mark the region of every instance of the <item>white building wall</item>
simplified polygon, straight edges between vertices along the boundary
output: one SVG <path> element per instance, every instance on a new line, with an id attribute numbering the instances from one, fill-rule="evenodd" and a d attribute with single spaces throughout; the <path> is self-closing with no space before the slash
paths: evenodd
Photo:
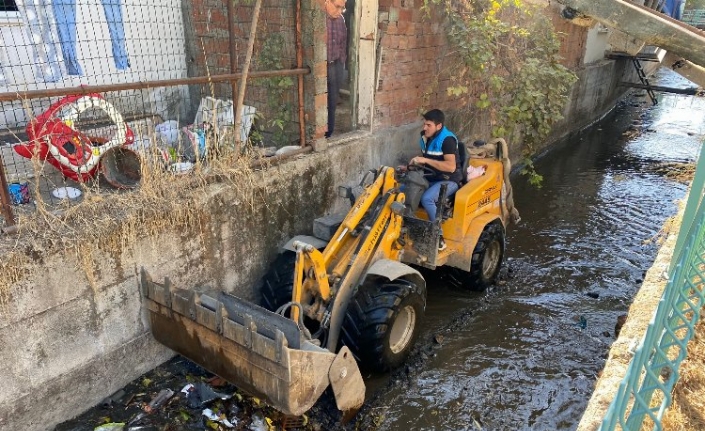
<path id="1" fill-rule="evenodd" d="M 186 77 L 187 73 L 182 9 L 180 0 L 161 0 L 157 2 L 144 2 L 136 0 L 121 0 L 126 43 L 130 66 L 127 70 L 117 70 L 112 54 L 111 39 L 101 0 L 76 0 L 77 44 L 78 58 L 83 69 L 84 76 L 68 76 L 62 57 L 50 0 L 32 0 L 47 13 L 52 24 L 51 30 L 56 43 L 62 76 L 57 82 L 45 82 L 37 73 L 34 50 L 28 29 L 25 2 L 31 0 L 16 0 L 20 12 L 0 12 L 0 72 L 6 79 L 0 82 L 0 92 L 9 92 L 45 89 L 169 79 Z M 109 93 L 103 95 L 125 113 L 145 111 L 172 118 L 179 115 L 178 111 L 187 99 L 188 93 L 184 87 L 165 87 L 160 89 Z M 37 115 L 44 111 L 50 102 L 47 98 L 28 103 L 16 102 L 3 102 L 0 106 L 0 128 L 23 127 L 29 115 Z M 46 41 L 39 40 L 40 46 Z"/>

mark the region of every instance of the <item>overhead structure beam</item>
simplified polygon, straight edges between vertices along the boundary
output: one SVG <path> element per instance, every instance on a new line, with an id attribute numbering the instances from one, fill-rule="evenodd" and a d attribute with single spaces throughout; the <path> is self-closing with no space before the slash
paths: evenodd
<path id="1" fill-rule="evenodd" d="M 608 26 L 612 27 L 641 40 L 650 45 L 657 46 L 678 55 L 699 66 L 705 67 L 705 37 L 702 33 L 693 31 L 686 25 L 681 22 L 642 6 L 622 0 L 557 0 L 558 2 L 593 18 Z"/>
<path id="2" fill-rule="evenodd" d="M 668 67 L 702 88 L 705 88 L 705 68 L 692 63 L 671 52 L 668 52 L 662 61 L 662 65 Z"/>

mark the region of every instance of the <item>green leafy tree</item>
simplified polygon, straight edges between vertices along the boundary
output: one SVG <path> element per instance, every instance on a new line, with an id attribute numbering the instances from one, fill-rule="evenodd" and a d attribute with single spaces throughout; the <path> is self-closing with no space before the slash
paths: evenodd
<path id="1" fill-rule="evenodd" d="M 467 95 L 466 103 L 460 103 L 461 114 L 469 118 L 479 110 L 488 112 L 492 123 L 492 136 L 522 142 L 525 160 L 525 172 L 533 184 L 540 184 L 541 179 L 530 162 L 535 146 L 547 137 L 554 123 L 563 118 L 562 114 L 571 87 L 578 77 L 561 64 L 559 55 L 560 41 L 549 19 L 534 6 L 518 0 L 424 0 L 423 8 L 428 14 L 433 7 L 440 7 L 448 20 L 444 25 L 452 51 L 448 55 L 459 60 L 453 63 L 448 71 L 452 84 L 447 90 L 449 94 L 462 97 Z"/>

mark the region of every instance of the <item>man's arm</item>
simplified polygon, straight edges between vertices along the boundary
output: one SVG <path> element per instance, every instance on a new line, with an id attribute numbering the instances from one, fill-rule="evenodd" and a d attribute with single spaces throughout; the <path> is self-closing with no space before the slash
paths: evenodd
<path id="1" fill-rule="evenodd" d="M 412 159 L 411 163 L 424 164 L 442 172 L 451 173 L 455 172 L 456 168 L 456 159 L 455 155 L 458 143 L 453 137 L 447 137 L 444 141 L 442 145 L 443 156 L 444 160 L 440 161 L 419 156 Z"/>
<path id="2" fill-rule="evenodd" d="M 415 157 L 411 160 L 411 164 L 415 164 L 426 165 L 431 167 L 439 171 L 444 172 L 451 173 L 455 172 L 456 168 L 456 161 L 455 154 L 444 154 L 444 161 L 435 160 L 419 156 Z"/>

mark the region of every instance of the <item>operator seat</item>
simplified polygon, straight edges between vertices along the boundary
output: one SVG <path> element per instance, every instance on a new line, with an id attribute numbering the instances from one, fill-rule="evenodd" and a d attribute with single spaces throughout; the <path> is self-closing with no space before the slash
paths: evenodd
<path id="1" fill-rule="evenodd" d="M 460 161 L 461 171 L 462 177 L 460 185 L 461 187 L 467 183 L 467 171 L 469 164 L 469 160 L 467 148 L 465 143 L 458 141 L 458 150 Z"/>
<path id="2" fill-rule="evenodd" d="M 464 186 L 467 182 L 467 171 L 469 164 L 469 160 L 467 148 L 465 144 L 458 139 L 458 153 L 460 161 L 461 171 L 462 177 L 459 185 L 460 187 Z M 442 216 L 444 220 L 452 217 L 456 192 L 454 194 L 446 198 L 443 207 Z"/>

